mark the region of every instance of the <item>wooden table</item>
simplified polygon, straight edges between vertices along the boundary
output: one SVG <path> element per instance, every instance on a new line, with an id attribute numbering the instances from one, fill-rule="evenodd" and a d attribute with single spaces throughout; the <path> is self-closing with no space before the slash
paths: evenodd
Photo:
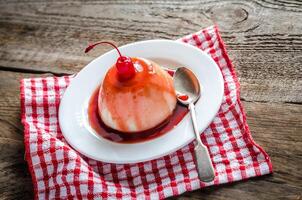
<path id="1" fill-rule="evenodd" d="M 31 180 L 24 160 L 23 131 L 20 121 L 19 88 L 19 79 L 26 77 L 47 76 L 69 74 L 77 72 L 91 60 L 109 49 L 108 47 L 100 47 L 86 56 L 83 51 L 89 41 L 106 40 L 116 40 L 120 45 L 140 40 L 159 38 L 175 39 L 213 24 L 217 23 L 239 77 L 241 85 L 241 97 L 247 113 L 247 119 L 254 138 L 270 154 L 274 168 L 274 174 L 232 184 L 208 188 L 183 194 L 178 199 L 301 199 L 302 183 L 302 39 L 302 2 L 298 0 L 263 0 L 241 1 L 226 0 L 222 1 L 214 0 L 201 1 L 195 0 L 185 1 L 143 1 L 129 2 L 124 0 L 118 1 L 89 1 L 85 3 L 66 0 L 50 2 L 43 0 L 11 0 L 0 0 L 0 142 L 0 199 L 29 199 L 33 197 Z"/>

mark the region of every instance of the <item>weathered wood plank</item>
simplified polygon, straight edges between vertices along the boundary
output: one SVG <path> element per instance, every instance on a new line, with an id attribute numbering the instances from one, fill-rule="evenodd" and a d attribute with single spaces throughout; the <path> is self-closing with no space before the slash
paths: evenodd
<path id="1" fill-rule="evenodd" d="M 73 73 L 78 71 L 96 56 L 108 50 L 108 47 L 100 47 L 98 51 L 92 52 L 88 55 L 84 55 L 83 50 L 89 41 L 94 41 L 104 39 L 117 41 L 120 45 L 139 40 L 158 38 L 164 38 L 175 39 L 215 23 L 219 25 L 223 38 L 227 44 L 230 56 L 236 67 L 242 86 L 242 98 L 248 101 L 289 102 L 302 103 L 302 55 L 302 9 L 301 2 L 284 0 L 280 1 L 265 0 L 243 1 L 192 1 L 141 1 L 137 2 L 121 1 L 89 1 L 84 3 L 77 1 L 57 1 L 50 3 L 46 1 L 0 1 L 0 66 L 13 69 L 18 68 L 43 71 L 52 71 L 58 73 Z"/>
<path id="2" fill-rule="evenodd" d="M 247 113 L 247 119 L 255 141 L 265 148 L 270 155 L 273 162 L 275 174 L 272 175 L 232 184 L 222 186 L 206 188 L 206 189 L 184 194 L 176 198 L 179 199 L 264 199 L 270 199 L 274 198 L 289 199 L 297 199 L 301 198 L 302 184 L 302 172 L 300 168 L 302 164 L 302 150 L 300 147 L 302 143 L 302 105 L 278 103 L 265 103 L 243 102 Z M 20 124 L 19 97 L 19 79 L 26 77 L 41 76 L 36 74 L 28 74 L 0 71 L 0 95 L 5 98 L 0 98 L 0 123 L 0 141 L 0 196 L 5 196 L 11 199 L 30 198 L 32 194 L 31 182 L 23 160 L 23 147 L 22 128 Z M 50 74 L 43 74 L 45 76 Z"/>
<path id="3" fill-rule="evenodd" d="M 26 163 L 23 158 L 24 156 L 24 149 L 22 140 L 16 140 L 0 137 L 0 152 L 1 150 L 0 157 L 0 199 L 33 199 L 33 189 L 31 180 L 30 175 Z M 1 128 L 3 127 L 1 124 Z"/>

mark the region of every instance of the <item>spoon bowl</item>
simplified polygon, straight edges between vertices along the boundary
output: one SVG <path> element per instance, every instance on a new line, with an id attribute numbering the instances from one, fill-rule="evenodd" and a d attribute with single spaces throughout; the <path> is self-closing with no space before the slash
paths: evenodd
<path id="1" fill-rule="evenodd" d="M 200 97 L 201 92 L 200 87 L 199 81 L 198 80 L 193 72 L 184 67 L 179 67 L 176 71 L 174 75 L 174 85 L 176 92 L 177 96 L 183 95 L 187 95 L 189 97 L 185 99 L 181 98 L 177 98 L 181 103 L 185 105 L 189 105 L 191 102 L 195 103 Z"/>

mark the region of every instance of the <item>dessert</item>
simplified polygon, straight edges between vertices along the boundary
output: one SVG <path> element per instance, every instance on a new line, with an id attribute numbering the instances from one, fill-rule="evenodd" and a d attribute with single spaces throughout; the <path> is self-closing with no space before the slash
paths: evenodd
<path id="1" fill-rule="evenodd" d="M 89 51 L 96 45 L 105 43 L 114 46 L 119 54 L 116 64 L 109 69 L 98 92 L 98 113 L 101 120 L 104 124 L 106 126 L 121 133 L 129 134 L 140 133 L 153 129 L 167 121 L 172 115 L 176 107 L 177 101 L 173 83 L 172 77 L 157 64 L 149 60 L 142 58 L 132 58 L 125 56 L 123 56 L 115 45 L 109 42 L 98 42 L 88 47 L 85 52 Z"/>

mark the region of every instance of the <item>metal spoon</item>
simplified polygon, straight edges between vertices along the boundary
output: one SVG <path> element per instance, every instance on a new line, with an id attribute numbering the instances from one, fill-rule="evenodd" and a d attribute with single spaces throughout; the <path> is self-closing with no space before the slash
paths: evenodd
<path id="1" fill-rule="evenodd" d="M 184 67 L 179 67 L 176 71 L 174 75 L 174 85 L 176 92 L 178 101 L 183 104 L 189 107 L 190 112 L 193 126 L 196 139 L 195 149 L 195 156 L 198 174 L 201 181 L 206 182 L 210 182 L 215 178 L 215 174 L 213 166 L 210 157 L 207 147 L 201 141 L 199 132 L 197 127 L 197 123 L 194 103 L 200 98 L 200 87 L 199 82 L 194 73 L 190 70 Z"/>

